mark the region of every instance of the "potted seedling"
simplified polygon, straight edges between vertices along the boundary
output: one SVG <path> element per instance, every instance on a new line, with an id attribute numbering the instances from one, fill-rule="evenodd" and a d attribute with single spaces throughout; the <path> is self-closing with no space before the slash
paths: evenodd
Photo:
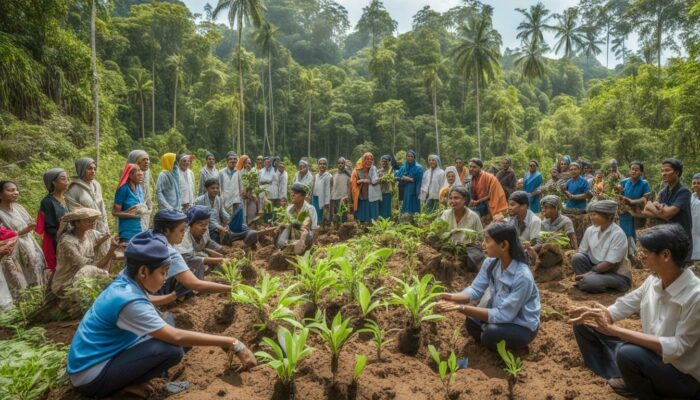
<path id="1" fill-rule="evenodd" d="M 350 319 L 343 319 L 341 314 L 337 313 L 329 326 L 326 321 L 326 316 L 322 312 L 317 312 L 313 322 L 306 326 L 322 338 L 331 354 L 331 369 L 333 382 L 335 382 L 337 372 L 340 353 L 343 347 L 352 337 L 353 330 L 350 326 Z"/>
<path id="2" fill-rule="evenodd" d="M 355 367 L 353 372 L 352 381 L 348 389 L 348 399 L 353 400 L 357 398 L 357 395 L 359 383 L 359 377 L 364 370 L 365 366 L 366 366 L 367 356 L 363 355 L 356 355 Z"/>
<path id="3" fill-rule="evenodd" d="M 442 290 L 442 286 L 433 283 L 433 279 L 432 275 L 428 274 L 419 279 L 416 275 L 412 277 L 413 285 L 400 279 L 394 278 L 399 284 L 399 288 L 398 293 L 393 293 L 390 303 L 396 305 L 403 307 L 408 313 L 410 317 L 409 322 L 406 327 L 399 336 L 399 340 L 398 347 L 401 352 L 408 355 L 414 355 L 418 352 L 420 341 L 421 324 L 424 322 L 435 322 L 443 319 L 443 316 L 432 312 L 436 300 L 439 296 Z"/>
<path id="4" fill-rule="evenodd" d="M 432 344 L 428 346 L 428 351 L 438 367 L 438 375 L 445 388 L 445 398 L 449 400 L 450 386 L 454 383 L 456 376 L 456 371 L 458 370 L 458 366 L 456 356 L 454 352 L 451 352 L 447 360 L 441 360 L 440 356 L 435 347 Z M 449 369 L 449 375 L 447 374 Z"/>
<path id="5" fill-rule="evenodd" d="M 243 277 L 241 269 L 242 264 L 248 261 L 244 259 L 239 259 L 237 260 L 231 260 L 223 264 L 216 269 L 213 273 L 217 276 L 222 278 L 226 282 L 234 289 L 239 284 L 243 281 Z"/>
<path id="6" fill-rule="evenodd" d="M 497 349 L 498 353 L 506 364 L 506 368 L 504 368 L 508 375 L 508 383 L 509 399 L 514 399 L 514 388 L 518 380 L 518 376 L 523 367 L 521 359 L 513 355 L 513 353 L 507 350 L 505 340 L 501 340 L 497 345 Z"/>
<path id="7" fill-rule="evenodd" d="M 305 344 L 309 333 L 309 329 L 302 329 L 292 334 L 291 332 L 284 327 L 279 327 L 278 336 L 280 339 L 280 344 L 267 337 L 262 338 L 264 344 L 272 350 L 273 354 L 263 351 L 256 352 L 255 355 L 261 362 L 271 368 L 277 375 L 279 382 L 275 386 L 275 398 L 292 400 L 296 398 L 295 376 L 297 367 L 301 361 L 315 350 Z"/>
<path id="8" fill-rule="evenodd" d="M 337 282 L 337 276 L 330 262 L 326 259 L 319 260 L 314 264 L 313 259 L 308 253 L 304 256 L 298 256 L 291 263 L 298 271 L 297 280 L 302 292 L 306 293 L 310 302 L 310 306 L 304 313 L 305 316 L 313 316 L 316 312 L 325 294 L 329 293 L 333 289 Z"/>
<path id="9" fill-rule="evenodd" d="M 372 336 L 372 342 L 376 348 L 376 355 L 377 361 L 382 361 L 382 348 L 394 340 L 386 337 L 387 333 L 399 329 L 392 329 L 386 332 L 373 320 L 367 320 L 365 326 L 359 332 L 365 333 L 370 333 Z"/>
<path id="10" fill-rule="evenodd" d="M 566 248 L 570 245 L 570 239 L 565 233 L 559 232 L 547 232 L 543 231 L 539 233 L 543 243 L 538 256 L 538 267 L 549 268 L 559 265 L 563 265 L 564 257 L 562 250 Z"/>
<path id="11" fill-rule="evenodd" d="M 232 300 L 236 303 L 249 305 L 255 309 L 258 322 L 256 325 L 260 331 L 274 331 L 277 323 L 284 322 L 297 327 L 301 326 L 297 321 L 290 307 L 304 303 L 303 295 L 291 295 L 297 285 L 293 284 L 282 290 L 279 278 L 272 277 L 268 274 L 264 274 L 256 286 L 252 286 L 241 284 L 231 294 Z"/>

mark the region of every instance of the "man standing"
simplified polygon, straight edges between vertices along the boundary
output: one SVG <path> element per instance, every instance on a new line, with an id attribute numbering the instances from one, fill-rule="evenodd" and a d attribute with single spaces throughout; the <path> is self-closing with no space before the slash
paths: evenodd
<path id="1" fill-rule="evenodd" d="M 507 199 L 515 191 L 516 183 L 516 177 L 514 172 L 512 168 L 512 162 L 510 158 L 504 157 L 501 161 L 501 169 L 497 172 L 496 177 L 500 183 Z"/>
<path id="2" fill-rule="evenodd" d="M 235 152 L 231 151 L 227 154 L 227 166 L 221 170 L 219 174 L 220 187 L 220 191 L 224 204 L 224 208 L 229 215 L 234 215 L 241 202 L 241 190 L 240 177 L 236 168 L 236 164 L 238 163 L 238 156 Z"/>

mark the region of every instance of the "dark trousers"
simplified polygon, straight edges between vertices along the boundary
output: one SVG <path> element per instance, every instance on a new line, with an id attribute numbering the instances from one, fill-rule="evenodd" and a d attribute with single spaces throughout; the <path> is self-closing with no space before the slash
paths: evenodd
<path id="1" fill-rule="evenodd" d="M 574 325 L 574 334 L 585 363 L 595 374 L 607 379 L 621 377 L 624 381 L 627 389 L 640 399 L 675 398 L 685 398 L 700 399 L 700 383 L 693 376 L 680 372 L 670 364 L 664 363 L 659 355 L 648 349 L 628 343 L 623 342 L 617 338 L 605 335 L 588 326 L 582 325 Z"/>
<path id="2" fill-rule="evenodd" d="M 101 372 L 91 383 L 75 388 L 84 396 L 101 398 L 109 396 L 129 386 L 147 382 L 154 378 L 162 376 L 171 367 L 178 364 L 184 355 L 183 348 L 154 339 L 149 339 L 120 353 L 110 360 Z"/>
<path id="3" fill-rule="evenodd" d="M 466 328 L 469 334 L 489 350 L 496 351 L 497 345 L 501 340 L 505 340 L 508 349 L 519 349 L 527 347 L 530 342 L 536 337 L 538 330 L 534 332 L 527 328 L 516 324 L 508 323 L 488 323 L 467 317 L 465 323 Z"/>
<path id="4" fill-rule="evenodd" d="M 631 283 L 627 277 L 611 272 L 600 273 L 596 272 L 592 272 L 578 282 L 578 288 L 583 291 L 591 293 L 600 293 L 608 290 L 612 290 L 624 292 L 630 289 Z M 588 255 L 581 253 L 575 253 L 572 258 L 571 264 L 576 274 L 579 275 L 591 272 L 595 265 Z"/>

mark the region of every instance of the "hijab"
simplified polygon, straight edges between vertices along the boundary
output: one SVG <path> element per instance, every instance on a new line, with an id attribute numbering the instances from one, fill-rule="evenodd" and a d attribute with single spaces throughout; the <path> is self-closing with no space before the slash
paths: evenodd
<path id="1" fill-rule="evenodd" d="M 174 172 L 175 162 L 176 158 L 176 154 L 174 153 L 165 153 L 161 158 L 161 163 L 163 170 L 163 171 L 170 172 Z"/>
<path id="2" fill-rule="evenodd" d="M 124 168 L 117 188 L 118 189 L 125 185 L 129 180 L 130 175 L 135 169 L 139 169 L 137 165 L 132 163 L 127 163 Z"/>
<path id="3" fill-rule="evenodd" d="M 143 150 L 138 149 L 130 152 L 127 159 L 127 163 L 138 164 L 139 161 L 144 157 L 148 157 L 148 153 L 147 152 Z"/>
<path id="4" fill-rule="evenodd" d="M 43 180 L 46 187 L 49 193 L 53 193 L 54 189 L 53 183 L 60 175 L 60 174 L 65 172 L 65 170 L 58 168 L 53 168 L 45 172 L 43 176 Z"/>
<path id="5" fill-rule="evenodd" d="M 91 164 L 95 164 L 96 165 L 95 161 L 91 158 L 87 157 L 82 157 L 75 161 L 75 164 L 76 174 L 79 179 L 84 179 L 84 177 L 88 168 Z"/>

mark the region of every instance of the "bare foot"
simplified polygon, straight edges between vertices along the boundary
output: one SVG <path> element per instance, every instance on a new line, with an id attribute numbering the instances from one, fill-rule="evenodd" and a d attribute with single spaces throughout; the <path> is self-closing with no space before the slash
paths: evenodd
<path id="1" fill-rule="evenodd" d="M 148 392 L 152 391 L 152 386 L 148 383 L 143 383 L 141 384 L 133 385 L 126 387 L 116 394 L 114 398 L 130 397 L 147 398 Z"/>

